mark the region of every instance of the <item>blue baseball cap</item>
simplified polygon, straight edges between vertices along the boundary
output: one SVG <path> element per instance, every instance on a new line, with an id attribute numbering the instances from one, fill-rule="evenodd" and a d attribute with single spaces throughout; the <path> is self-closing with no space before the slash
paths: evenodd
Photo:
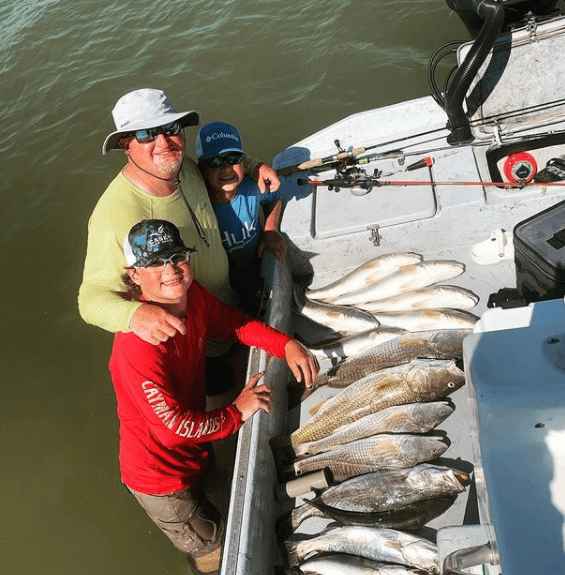
<path id="1" fill-rule="evenodd" d="M 138 268 L 148 266 L 160 258 L 168 257 L 177 253 L 186 252 L 196 252 L 194 248 L 187 248 L 177 227 L 169 221 L 160 219 L 151 219 L 139 222 L 130 229 L 124 241 L 124 253 L 128 267 Z"/>
<path id="2" fill-rule="evenodd" d="M 243 149 L 242 139 L 238 130 L 232 125 L 225 122 L 218 121 L 205 124 L 199 131 L 196 138 L 196 153 L 198 159 L 206 159 L 228 152 L 239 152 L 248 155 Z"/>

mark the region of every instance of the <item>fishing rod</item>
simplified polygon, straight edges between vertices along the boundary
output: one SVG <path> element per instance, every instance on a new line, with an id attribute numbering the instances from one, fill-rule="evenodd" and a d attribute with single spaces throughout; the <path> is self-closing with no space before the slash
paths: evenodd
<path id="1" fill-rule="evenodd" d="M 405 181 L 401 180 L 382 180 L 377 176 L 370 176 L 361 174 L 358 176 L 321 180 L 297 179 L 298 185 L 322 185 L 327 186 L 329 190 L 333 190 L 338 191 L 342 188 L 350 188 L 359 187 L 369 192 L 373 187 L 392 186 L 402 187 L 415 186 L 492 186 L 501 187 L 505 189 L 521 189 L 534 186 L 545 187 L 561 187 L 565 186 L 565 182 L 540 182 L 520 180 L 513 182 L 477 181 L 461 181 L 409 180 Z"/>
<path id="2" fill-rule="evenodd" d="M 360 158 L 358 156 L 378 147 L 386 146 L 409 140 L 418 137 L 444 132 L 448 128 L 438 128 L 421 133 L 395 139 L 364 147 L 359 147 L 348 150 L 344 150 L 341 146 L 338 138 L 333 142 L 339 150 L 337 154 L 305 161 L 301 163 L 277 169 L 276 171 L 279 176 L 286 176 L 300 171 L 330 169 L 341 166 L 350 166 L 363 164 L 382 159 L 400 158 L 408 156 L 421 154 L 422 150 L 410 152 L 400 149 L 374 153 Z M 458 143 L 426 150 L 426 153 L 448 150 L 466 146 L 479 147 L 492 145 L 492 141 L 477 141 L 470 144 Z M 537 141 L 549 135 L 553 136 L 565 133 L 565 129 L 556 131 L 544 132 L 535 135 L 530 141 Z M 511 140 L 523 130 L 517 130 L 505 136 Z M 483 124 L 488 124 L 491 117 L 482 120 Z M 501 117 L 506 118 L 513 117 L 513 113 Z M 557 106 L 562 101 L 558 101 L 549 107 Z M 421 145 L 420 141 L 412 145 Z M 535 110 L 539 107 L 532 107 L 531 110 Z"/>
<path id="3" fill-rule="evenodd" d="M 305 161 L 301 163 L 278 169 L 277 174 L 281 176 L 285 176 L 300 171 L 308 170 L 322 167 L 322 166 L 330 168 L 335 165 L 352 165 L 358 162 L 358 156 L 372 149 L 379 147 L 390 145 L 408 140 L 413 139 L 415 135 L 412 135 L 364 147 L 359 147 L 349 150 L 342 149 L 338 138 L 333 142 L 339 150 L 337 154 Z M 376 154 L 367 159 L 367 162 L 371 160 L 399 157 L 403 157 L 405 153 L 398 149 Z M 431 130 L 417 134 L 417 136 L 425 136 L 436 133 L 445 132 L 446 127 Z"/>

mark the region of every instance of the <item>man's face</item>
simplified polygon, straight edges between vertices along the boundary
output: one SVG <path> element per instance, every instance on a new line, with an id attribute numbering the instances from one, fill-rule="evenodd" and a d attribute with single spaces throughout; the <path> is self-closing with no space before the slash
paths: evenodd
<path id="1" fill-rule="evenodd" d="M 178 134 L 167 136 L 160 132 L 155 138 L 145 143 L 141 143 L 133 136 L 122 138 L 120 142 L 124 150 L 135 165 L 145 171 L 160 178 L 175 178 L 178 174 L 185 154 L 186 144 L 181 130 Z"/>

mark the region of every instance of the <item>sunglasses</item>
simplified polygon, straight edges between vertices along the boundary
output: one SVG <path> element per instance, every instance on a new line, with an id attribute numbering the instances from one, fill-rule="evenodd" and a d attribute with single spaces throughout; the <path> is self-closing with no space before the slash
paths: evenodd
<path id="1" fill-rule="evenodd" d="M 225 156 L 214 156 L 210 158 L 202 160 L 209 168 L 213 169 L 217 169 L 223 167 L 226 163 L 229 165 L 237 165 L 241 163 L 243 159 L 244 154 L 237 152 L 232 152 Z"/>
<path id="2" fill-rule="evenodd" d="M 190 252 L 181 252 L 172 255 L 166 258 L 160 258 L 153 260 L 150 264 L 143 266 L 137 266 L 133 265 L 134 269 L 139 269 L 141 268 L 146 269 L 152 272 L 160 272 L 164 271 L 165 267 L 169 263 L 174 267 L 182 264 L 189 263 L 191 258 Z"/>
<path id="3" fill-rule="evenodd" d="M 160 133 L 168 137 L 178 135 L 181 131 L 182 128 L 179 122 L 176 121 L 169 124 L 152 128 L 136 130 L 137 131 L 125 134 L 125 137 L 135 137 L 139 143 L 148 143 L 154 141 Z"/>

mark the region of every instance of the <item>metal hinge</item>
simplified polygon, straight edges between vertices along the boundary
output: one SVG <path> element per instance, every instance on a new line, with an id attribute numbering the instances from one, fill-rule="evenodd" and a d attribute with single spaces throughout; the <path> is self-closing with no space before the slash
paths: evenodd
<path id="1" fill-rule="evenodd" d="M 534 15 L 531 11 L 526 14 L 526 29 L 529 35 L 530 39 L 530 43 L 535 43 L 538 41 L 537 32 L 537 23 Z"/>
<path id="2" fill-rule="evenodd" d="M 373 244 L 375 246 L 379 246 L 380 244 L 379 228 L 380 226 L 376 224 L 375 225 L 367 226 L 367 229 L 371 232 L 370 235 L 369 239 Z"/>

